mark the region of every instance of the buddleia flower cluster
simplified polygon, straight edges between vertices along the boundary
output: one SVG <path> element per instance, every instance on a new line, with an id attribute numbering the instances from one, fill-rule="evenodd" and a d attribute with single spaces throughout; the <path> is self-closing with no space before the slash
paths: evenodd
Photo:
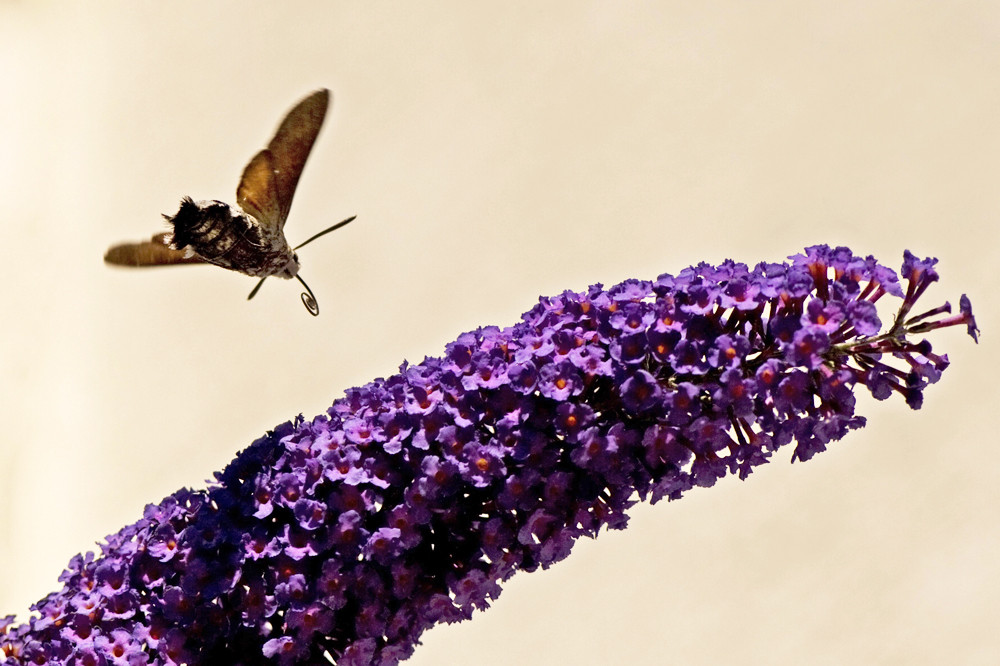
<path id="1" fill-rule="evenodd" d="M 786 444 L 793 460 L 807 460 L 866 421 L 855 413 L 855 389 L 862 385 L 880 400 L 895 395 L 919 409 L 925 387 L 937 381 L 949 361 L 915 336 L 945 326 L 964 325 L 975 339 L 977 330 L 967 297 L 953 316 L 949 304 L 911 315 L 925 289 L 938 278 L 934 260 L 905 255 L 901 275 L 847 249 L 815 246 L 783 263 L 700 265 L 651 281 L 637 280 L 544 298 L 510 328 L 485 327 L 459 336 L 440 357 L 401 366 L 399 374 L 348 390 L 322 417 L 282 424 L 239 454 L 206 490 L 181 490 L 145 510 L 142 518 L 101 543 L 101 553 L 74 557 L 60 579 L 64 587 L 35 604 L 27 622 L 0 621 L 0 642 L 7 664 L 137 665 L 142 664 L 395 664 L 411 655 L 423 631 L 438 623 L 466 620 L 499 596 L 502 582 L 517 572 L 549 567 L 567 556 L 578 538 L 627 526 L 627 509 L 640 500 L 678 499 L 691 488 L 711 486 L 729 473 L 744 478 Z M 889 325 L 884 327 L 875 302 L 899 300 Z"/>

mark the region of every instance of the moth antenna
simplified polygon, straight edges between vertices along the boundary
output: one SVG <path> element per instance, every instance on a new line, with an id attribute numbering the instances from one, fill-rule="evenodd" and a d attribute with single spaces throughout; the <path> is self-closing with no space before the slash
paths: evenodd
<path id="1" fill-rule="evenodd" d="M 340 228 L 355 220 L 357 216 L 355 215 L 324 230 L 318 233 L 296 246 L 293 250 L 297 250 L 320 237 L 324 235 Z"/>
<path id="2" fill-rule="evenodd" d="M 318 316 L 319 312 L 318 304 L 312 291 L 300 276 L 296 274 L 296 278 L 303 286 L 307 293 L 301 293 L 301 300 L 308 311 L 314 316 Z"/>
<path id="3" fill-rule="evenodd" d="M 250 293 L 247 298 L 247 300 L 251 300 L 255 296 L 262 286 L 267 276 L 261 278 L 257 284 Z"/>
<path id="4" fill-rule="evenodd" d="M 297 274 L 296 277 L 304 287 L 308 293 L 302 293 L 301 296 L 303 303 L 309 312 L 314 316 L 318 316 L 319 311 L 318 304 L 311 290 L 302 279 Z M 292 249 L 297 250 L 320 237 L 344 226 L 356 219 L 355 215 L 336 224 L 316 234 Z M 246 300 L 251 300 L 258 292 L 262 286 L 267 276 L 261 278 L 257 284 L 249 294 Z"/>

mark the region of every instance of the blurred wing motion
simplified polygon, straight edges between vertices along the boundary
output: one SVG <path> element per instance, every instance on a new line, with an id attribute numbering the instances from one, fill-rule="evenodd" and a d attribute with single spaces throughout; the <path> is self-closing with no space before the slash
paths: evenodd
<path id="1" fill-rule="evenodd" d="M 321 89 L 308 96 L 292 109 L 282 122 L 268 146 L 272 156 L 275 183 L 282 223 L 287 219 L 298 181 L 324 120 L 329 104 L 329 90 Z"/>
<path id="2" fill-rule="evenodd" d="M 329 90 L 321 89 L 309 95 L 295 106 L 285 117 L 267 148 L 255 155 L 244 171 L 237 189 L 237 203 L 266 227 L 277 226 L 271 231 L 281 231 L 286 221 L 300 176 L 323 123 L 329 104 Z"/>
<path id="3" fill-rule="evenodd" d="M 277 199 L 276 183 L 273 165 L 273 156 L 270 150 L 264 149 L 257 153 L 244 170 L 237 191 L 237 203 L 247 213 L 251 215 L 272 235 L 281 232 L 284 224 L 284 219 L 281 214 Z"/>
<path id="4" fill-rule="evenodd" d="M 186 251 L 172 249 L 167 242 L 168 233 L 161 233 L 153 236 L 151 240 L 137 243 L 127 243 L 114 246 L 107 251 L 104 257 L 104 262 L 115 265 L 134 267 L 200 263 L 206 263 L 195 255 L 188 256 Z"/>

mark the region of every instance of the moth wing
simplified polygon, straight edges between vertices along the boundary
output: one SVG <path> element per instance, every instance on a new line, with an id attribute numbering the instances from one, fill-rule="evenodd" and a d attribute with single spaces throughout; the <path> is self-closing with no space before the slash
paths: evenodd
<path id="1" fill-rule="evenodd" d="M 199 257 L 187 254 L 184 250 L 176 250 L 170 247 L 167 241 L 168 234 L 161 233 L 153 236 L 151 240 L 137 243 L 126 243 L 113 246 L 107 250 L 103 260 L 107 263 L 114 265 L 132 267 L 161 266 L 166 265 L 204 263 Z"/>
<path id="2" fill-rule="evenodd" d="M 301 173 L 324 121 L 329 104 L 330 94 L 328 89 L 321 89 L 312 93 L 297 104 L 285 117 L 268 146 L 273 158 L 274 178 L 282 227 L 287 218 Z"/>
<path id="3" fill-rule="evenodd" d="M 237 191 L 237 202 L 243 210 L 255 217 L 264 228 L 273 231 L 281 231 L 284 222 L 278 202 L 273 156 L 270 150 L 264 149 L 257 153 L 244 169 Z"/>

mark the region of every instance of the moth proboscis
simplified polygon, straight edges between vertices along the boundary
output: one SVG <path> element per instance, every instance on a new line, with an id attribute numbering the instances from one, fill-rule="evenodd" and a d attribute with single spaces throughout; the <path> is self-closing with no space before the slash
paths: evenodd
<path id="1" fill-rule="evenodd" d="M 353 216 L 326 229 L 293 248 L 289 247 L 283 231 L 300 176 L 325 118 L 331 96 L 327 89 L 319 89 L 303 99 L 286 115 L 267 147 L 256 154 L 245 167 L 237 188 L 236 204 L 229 204 L 215 200 L 195 201 L 185 196 L 176 215 L 163 215 L 173 230 L 156 234 L 148 241 L 120 244 L 109 248 L 104 257 L 105 262 L 118 266 L 139 267 L 207 263 L 261 278 L 247 299 L 253 298 L 267 277 L 296 278 L 306 290 L 300 297 L 310 314 L 318 315 L 319 309 L 313 293 L 299 275 L 300 264 L 295 251 L 312 241 L 353 221 Z"/>

